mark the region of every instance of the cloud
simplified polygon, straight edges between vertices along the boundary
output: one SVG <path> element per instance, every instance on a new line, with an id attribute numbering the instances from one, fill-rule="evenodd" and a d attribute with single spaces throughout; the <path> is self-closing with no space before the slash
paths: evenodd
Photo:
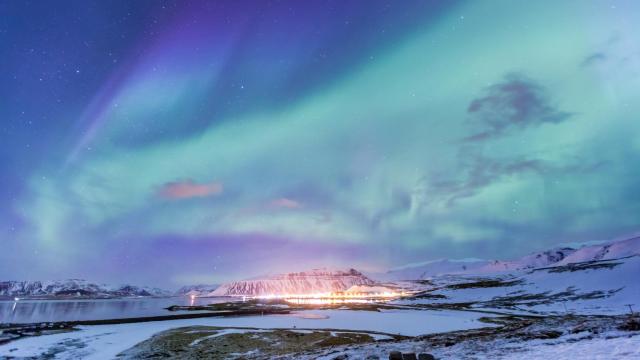
<path id="1" fill-rule="evenodd" d="M 291 199 L 285 198 L 280 198 L 273 200 L 270 204 L 272 207 L 294 209 L 300 208 L 303 206 L 299 202 Z"/>
<path id="2" fill-rule="evenodd" d="M 521 159 L 499 160 L 477 157 L 470 166 L 464 180 L 453 188 L 448 201 L 452 204 L 459 199 L 473 196 L 479 192 L 480 190 L 504 177 L 511 176 L 517 176 L 527 173 L 541 174 L 550 171 L 549 167 L 539 160 L 531 159 Z"/>
<path id="3" fill-rule="evenodd" d="M 549 101 L 544 88 L 520 74 L 510 74 L 505 77 L 505 81 L 491 86 L 485 89 L 485 95 L 475 99 L 469 104 L 467 111 L 473 122 L 480 124 L 485 129 L 464 139 L 466 141 L 482 141 L 502 135 L 514 129 L 521 129 L 546 123 L 559 123 L 569 118 L 572 114 L 557 110 Z"/>
<path id="4" fill-rule="evenodd" d="M 599 172 L 607 164 L 602 161 L 589 161 L 578 159 L 568 163 L 555 163 L 542 159 L 523 157 L 511 157 L 497 159 L 475 154 L 463 153 L 459 155 L 462 167 L 458 177 L 434 176 L 421 178 L 417 188 L 422 196 L 422 203 L 418 204 L 419 208 L 429 203 L 438 203 L 448 207 L 456 205 L 460 200 L 473 197 L 486 188 L 509 178 L 523 178 L 529 176 L 538 176 L 542 177 L 567 175 L 582 176 Z"/>
<path id="5" fill-rule="evenodd" d="M 595 52 L 586 57 L 582 60 L 581 65 L 582 67 L 586 67 L 600 63 L 606 60 L 607 59 L 607 55 L 605 53 L 601 52 Z"/>
<path id="6" fill-rule="evenodd" d="M 550 167 L 539 160 L 522 158 L 497 160 L 475 155 L 469 162 L 464 170 L 462 178 L 456 179 L 424 179 L 428 184 L 428 189 L 433 193 L 438 194 L 437 199 L 430 200 L 440 200 L 447 206 L 453 206 L 458 200 L 474 196 L 482 189 L 503 178 L 509 176 L 519 176 L 528 173 L 543 174 L 553 170 Z"/>
<path id="7" fill-rule="evenodd" d="M 158 196 L 167 199 L 177 200 L 198 197 L 204 197 L 217 195 L 223 192 L 223 183 L 217 182 L 199 184 L 191 180 L 185 180 L 183 181 L 179 181 L 167 183 L 158 191 Z"/>

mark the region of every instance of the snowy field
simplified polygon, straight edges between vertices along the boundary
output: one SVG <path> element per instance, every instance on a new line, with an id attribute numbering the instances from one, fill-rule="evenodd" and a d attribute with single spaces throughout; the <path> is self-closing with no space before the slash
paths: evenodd
<path id="1" fill-rule="evenodd" d="M 513 359 L 517 360 L 532 359 L 554 359 L 558 360 L 589 359 L 640 359 L 640 330 L 621 330 L 620 325 L 626 324 L 629 318 L 624 316 L 611 317 L 591 316 L 570 316 L 564 317 L 539 318 L 535 321 L 521 320 L 501 328 L 489 328 L 450 333 L 435 334 L 399 342 L 352 345 L 320 350 L 288 357 L 287 359 L 333 359 L 338 354 L 344 355 L 348 359 L 386 359 L 390 351 L 399 351 L 405 353 L 430 353 L 438 359 Z M 528 322 L 527 326 L 521 326 L 523 322 Z"/>
<path id="2" fill-rule="evenodd" d="M 617 337 L 613 333 L 605 337 L 592 339 L 585 339 L 573 342 L 564 339 L 552 341 L 546 340 L 537 340 L 521 342 L 517 344 L 506 342 L 498 341 L 482 346 L 478 344 L 468 344 L 446 348 L 426 348 L 418 343 L 395 344 L 390 346 L 384 346 L 370 347 L 362 349 L 348 350 L 340 353 L 347 355 L 351 359 L 362 359 L 377 356 L 381 359 L 386 359 L 391 350 L 417 353 L 424 352 L 432 354 L 438 359 L 465 359 L 492 360 L 496 359 L 505 360 L 530 360 L 539 359 L 572 360 L 582 359 L 599 360 L 640 359 L 640 336 L 621 335 Z M 307 360 L 330 360 L 336 357 L 336 353 L 324 356 L 308 356 L 296 357 L 296 359 Z"/>
<path id="3" fill-rule="evenodd" d="M 527 342 L 517 351 L 505 354 L 505 349 L 496 348 L 496 353 L 492 354 L 485 354 L 486 358 L 501 359 L 526 360 L 535 359 L 584 359 L 603 360 L 622 359 L 640 359 L 640 339 L 637 335 L 633 337 L 601 338 L 576 342 L 555 343 L 553 342 Z"/>
<path id="4" fill-rule="evenodd" d="M 378 312 L 366 311 L 332 310 L 320 310 L 316 311 L 304 311 L 291 315 L 281 315 L 191 319 L 115 325 L 82 326 L 79 331 L 44 336 L 25 338 L 0 346 L 0 356 L 28 357 L 57 352 L 56 359 L 108 359 L 161 331 L 181 327 L 198 325 L 228 327 L 283 328 L 296 328 L 360 330 L 412 336 L 433 333 L 484 327 L 489 325 L 478 321 L 482 314 L 472 312 L 399 310 Z"/>

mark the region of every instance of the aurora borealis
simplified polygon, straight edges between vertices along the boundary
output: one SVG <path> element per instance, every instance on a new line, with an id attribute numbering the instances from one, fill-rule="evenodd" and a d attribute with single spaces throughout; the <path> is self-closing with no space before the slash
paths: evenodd
<path id="1" fill-rule="evenodd" d="M 174 286 L 319 266 L 352 266 L 368 270 L 439 258 L 506 258 L 570 242 L 610 239 L 638 232 L 640 222 L 640 4 L 633 1 L 486 1 L 433 2 L 421 1 L 180 1 L 0 2 L 0 240 L 0 279 L 81 278 Z"/>

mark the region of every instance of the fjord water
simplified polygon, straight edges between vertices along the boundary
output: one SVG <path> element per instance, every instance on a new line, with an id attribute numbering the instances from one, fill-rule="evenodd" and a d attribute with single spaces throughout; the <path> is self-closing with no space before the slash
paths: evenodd
<path id="1" fill-rule="evenodd" d="M 168 297 L 166 298 L 140 298 L 106 299 L 60 300 L 36 300 L 0 301 L 0 323 L 30 323 L 85 320 L 94 320 L 124 318 L 168 315 L 182 313 L 178 311 L 170 312 L 164 308 L 173 305 L 202 305 L 229 301 L 229 298 L 197 298 L 192 300 L 187 297 Z"/>

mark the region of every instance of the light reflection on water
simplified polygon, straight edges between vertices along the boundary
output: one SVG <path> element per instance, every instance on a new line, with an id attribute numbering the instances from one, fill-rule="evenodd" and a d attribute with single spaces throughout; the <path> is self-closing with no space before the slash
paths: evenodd
<path id="1" fill-rule="evenodd" d="M 61 300 L 36 300 L 0 301 L 0 323 L 27 323 L 107 319 L 165 315 L 180 313 L 179 311 L 170 312 L 164 308 L 173 305 L 202 305 L 232 301 L 235 299 L 223 298 L 205 298 L 172 297 L 168 298 L 148 298 L 114 299 Z"/>
<path id="2" fill-rule="evenodd" d="M 382 302 L 381 300 L 367 299 L 361 299 L 339 298 L 285 298 L 285 302 L 286 301 L 293 304 L 302 305 L 328 305 L 351 304 L 355 304 L 378 303 Z"/>

